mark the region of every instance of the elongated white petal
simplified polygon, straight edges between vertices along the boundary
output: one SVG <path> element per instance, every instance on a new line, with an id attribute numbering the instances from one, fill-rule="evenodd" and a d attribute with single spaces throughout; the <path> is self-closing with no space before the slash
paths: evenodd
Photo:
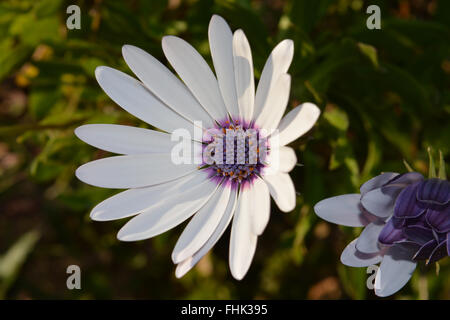
<path id="1" fill-rule="evenodd" d="M 101 87 L 112 100 L 132 115 L 153 126 L 168 132 L 172 132 L 179 128 L 185 128 L 193 135 L 193 123 L 184 118 L 179 114 L 173 111 L 153 95 L 142 83 L 130 76 L 120 71 L 107 67 L 102 66 L 96 68 L 95 72 L 96 78 Z"/>
<path id="2" fill-rule="evenodd" d="M 364 253 L 370 254 L 379 252 L 380 248 L 378 242 L 378 238 L 381 231 L 384 228 L 385 224 L 384 222 L 373 222 L 368 224 L 360 235 L 356 244 L 356 248 L 360 251 Z"/>
<path id="3" fill-rule="evenodd" d="M 217 183 L 209 179 L 188 188 L 184 188 L 178 193 L 174 193 L 174 195 L 158 205 L 150 208 L 143 213 L 133 218 L 126 224 L 122 227 L 117 236 L 120 241 L 137 241 L 153 237 L 173 228 L 187 219 L 200 209 L 210 198 L 218 186 Z"/>
<path id="4" fill-rule="evenodd" d="M 266 165 L 264 169 L 264 174 L 273 174 L 279 172 L 290 172 L 295 166 L 297 162 L 297 158 L 295 152 L 292 148 L 284 146 L 278 148 L 272 145 L 271 151 L 264 161 Z"/>
<path id="5" fill-rule="evenodd" d="M 255 105 L 253 118 L 257 118 L 264 109 L 272 107 L 268 103 L 268 98 L 271 94 L 272 90 L 274 90 L 275 84 L 280 76 L 286 73 L 292 61 L 294 50 L 294 45 L 292 40 L 287 39 L 282 41 L 274 48 L 266 62 L 264 67 L 257 87 L 255 99 Z"/>
<path id="6" fill-rule="evenodd" d="M 376 254 L 366 254 L 362 253 L 357 250 L 355 245 L 359 238 L 357 238 L 347 245 L 347 246 L 343 251 L 340 258 L 341 262 L 345 265 L 352 267 L 366 267 L 371 265 L 376 264 L 382 260 L 382 255 Z"/>
<path id="7" fill-rule="evenodd" d="M 213 15 L 210 21 L 208 33 L 209 37 L 209 42 L 211 54 L 218 82 L 223 99 L 229 113 L 234 119 L 238 119 L 240 115 L 239 110 L 235 82 L 235 77 L 233 57 L 233 35 L 228 25 L 224 19 L 217 15 Z"/>
<path id="8" fill-rule="evenodd" d="M 279 148 L 279 161 L 280 165 L 278 170 L 282 172 L 290 172 L 295 166 L 297 162 L 297 158 L 294 149 L 293 149 L 289 147 L 283 146 Z"/>
<path id="9" fill-rule="evenodd" d="M 257 126 L 269 130 L 273 130 L 277 128 L 284 113 L 289 99 L 290 87 L 291 82 L 291 78 L 289 74 L 283 74 L 278 77 L 273 87 L 270 91 L 267 97 L 267 102 L 266 106 L 260 113 L 256 121 Z"/>
<path id="10" fill-rule="evenodd" d="M 267 184 L 271 195 L 278 207 L 281 211 L 286 212 L 292 211 L 295 207 L 296 203 L 296 197 L 295 188 L 291 178 L 288 173 L 279 172 L 279 173 L 262 176 L 264 180 Z"/>
<path id="11" fill-rule="evenodd" d="M 417 264 L 412 258 L 414 252 L 409 250 L 409 248 L 403 245 L 398 244 L 391 247 L 384 256 L 377 273 L 375 280 L 375 292 L 377 296 L 384 297 L 394 294 L 404 286 L 410 279 L 415 269 Z"/>
<path id="12" fill-rule="evenodd" d="M 333 197 L 322 200 L 315 205 L 314 208 L 315 213 L 321 218 L 329 222 L 345 226 L 357 227 L 361 227 L 366 225 L 370 222 L 367 217 L 363 212 L 363 209 L 360 203 L 360 194 L 347 194 Z"/>
<path id="13" fill-rule="evenodd" d="M 311 129 L 317 120 L 320 114 L 320 109 L 315 105 L 311 103 L 303 103 L 292 110 L 282 119 L 278 127 L 278 133 L 279 145 L 282 146 L 287 144 L 295 140 L 304 134 Z"/>
<path id="14" fill-rule="evenodd" d="M 159 154 L 131 155 L 110 157 L 93 161 L 80 166 L 76 171 L 77 178 L 88 184 L 100 187 L 109 188 L 117 188 L 121 189 L 145 187 L 170 181 L 184 176 L 197 169 L 197 164 L 181 164 L 177 165 L 172 162 L 170 154 Z"/>
<path id="15" fill-rule="evenodd" d="M 253 113 L 255 92 L 254 83 L 253 63 L 251 51 L 249 43 L 243 31 L 239 29 L 233 34 L 233 56 L 235 75 L 235 81 L 239 108 L 242 118 L 246 121 L 251 121 Z"/>
<path id="16" fill-rule="evenodd" d="M 162 39 L 162 46 L 165 56 L 192 93 L 212 118 L 219 121 L 227 118 L 227 111 L 220 92 L 217 80 L 207 63 L 199 53 L 188 43 L 180 38 L 173 36 L 167 36 Z"/>
<path id="17" fill-rule="evenodd" d="M 231 234 L 229 254 L 229 261 L 231 273 L 235 279 L 240 280 L 245 276 L 250 266 L 256 249 L 257 237 L 252 231 L 252 222 L 250 208 L 250 200 L 247 188 L 240 191 L 238 203 L 232 225 Z"/>
<path id="18" fill-rule="evenodd" d="M 129 45 L 125 45 L 122 49 L 123 57 L 130 68 L 153 94 L 175 111 L 191 121 L 202 121 L 203 127 L 212 127 L 214 123 L 212 119 L 182 82 L 174 75 L 161 63 L 151 55 L 139 48 Z"/>
<path id="19" fill-rule="evenodd" d="M 374 189 L 378 188 L 382 186 L 386 183 L 393 178 L 398 175 L 398 173 L 390 172 L 385 172 L 367 181 L 360 187 L 360 191 L 362 195 Z"/>
<path id="20" fill-rule="evenodd" d="M 252 222 L 252 232 L 258 236 L 262 234 L 267 225 L 270 218 L 270 194 L 267 185 L 261 178 L 257 178 L 253 183 L 253 184 L 248 191 L 251 208 Z"/>
<path id="21" fill-rule="evenodd" d="M 120 154 L 136 154 L 159 153 L 170 153 L 175 145 L 180 142 L 175 141 L 171 141 L 171 136 L 167 133 L 141 128 L 121 125 L 105 124 L 88 124 L 76 128 L 75 133 L 81 140 L 97 148 L 107 151 Z M 193 150 L 195 142 L 191 142 L 191 150 Z M 201 147 L 199 143 L 196 144 Z"/>
<path id="22" fill-rule="evenodd" d="M 179 263 L 191 256 L 201 248 L 206 241 L 210 238 L 220 221 L 227 207 L 231 192 L 231 186 L 220 186 L 211 198 L 194 216 L 184 230 L 178 240 L 172 253 L 172 259 L 174 263 Z"/>
<path id="23" fill-rule="evenodd" d="M 237 202 L 237 189 L 232 189 L 227 207 L 217 227 L 214 232 L 211 236 L 201 248 L 193 256 L 186 259 L 178 264 L 176 270 L 176 277 L 180 278 L 183 276 L 196 265 L 201 258 L 214 246 L 223 234 L 228 226 L 235 211 L 236 206 Z"/>
<path id="24" fill-rule="evenodd" d="M 105 221 L 119 219 L 135 215 L 139 213 L 143 212 L 151 207 L 159 205 L 164 202 L 169 198 L 174 197 L 195 185 L 200 184 L 209 177 L 205 171 L 199 170 L 179 179 L 149 187 L 130 189 L 117 194 L 101 202 L 92 210 L 90 215 L 93 220 L 100 221 Z"/>

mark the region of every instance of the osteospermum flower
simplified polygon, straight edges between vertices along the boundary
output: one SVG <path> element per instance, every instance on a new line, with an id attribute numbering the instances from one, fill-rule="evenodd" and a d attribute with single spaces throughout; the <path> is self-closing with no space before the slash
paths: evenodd
<path id="1" fill-rule="evenodd" d="M 439 260 L 450 255 L 450 183 L 446 180 L 435 178 L 417 182 L 406 187 L 399 195 L 394 208 L 394 214 L 380 233 L 379 238 L 380 243 L 390 246 L 400 243 L 408 243 L 415 252 L 413 258 L 415 260 L 426 260 L 428 264 Z"/>
<path id="2" fill-rule="evenodd" d="M 98 187 L 129 189 L 99 203 L 91 212 L 91 219 L 100 221 L 120 219 L 133 216 L 118 233 L 118 239 L 125 241 L 143 240 L 165 232 L 191 217 L 173 250 L 172 259 L 177 265 L 176 276 L 181 277 L 193 267 L 216 243 L 232 220 L 229 260 L 232 275 L 237 279 L 242 279 L 250 266 L 256 248 L 257 238 L 264 230 L 270 215 L 270 194 L 281 211 L 290 211 L 295 207 L 296 197 L 293 183 L 288 174 L 297 162 L 294 151 L 286 145 L 308 131 L 314 124 L 321 112 L 314 104 L 306 103 L 295 108 L 282 118 L 288 102 L 291 80 L 287 72 L 293 57 L 293 42 L 285 39 L 275 47 L 265 64 L 255 94 L 252 58 L 249 44 L 242 30 L 233 33 L 221 17 L 213 15 L 209 27 L 209 42 L 216 75 L 196 50 L 182 39 L 172 36 L 163 37 L 162 44 L 164 54 L 182 81 L 151 55 L 136 47 L 125 44 L 122 51 L 125 61 L 140 81 L 112 68 L 100 67 L 96 69 L 96 78 L 103 90 L 119 105 L 131 114 L 164 132 L 118 125 L 96 124 L 82 126 L 76 129 L 76 135 L 85 142 L 101 149 L 123 155 L 92 161 L 78 168 L 76 175 L 81 181 Z M 175 143 L 170 134 L 181 128 L 194 137 L 189 144 L 203 151 L 202 163 L 176 163 L 172 158 Z M 198 139 L 194 138 L 200 121 L 203 135 Z"/>
<path id="3" fill-rule="evenodd" d="M 359 194 L 348 194 L 325 199 L 315 205 L 314 210 L 318 216 L 330 222 L 346 226 L 365 227 L 359 237 L 351 242 L 342 252 L 341 259 L 343 264 L 354 267 L 365 267 L 382 262 L 375 278 L 375 293 L 379 296 L 388 296 L 400 290 L 409 280 L 417 264 L 417 260 L 428 259 L 430 263 L 449 255 L 448 239 L 450 228 L 450 216 L 449 212 L 450 192 L 449 182 L 441 179 L 429 179 L 425 180 L 421 174 L 414 172 L 400 174 L 388 172 L 380 175 L 368 181 L 361 186 Z"/>

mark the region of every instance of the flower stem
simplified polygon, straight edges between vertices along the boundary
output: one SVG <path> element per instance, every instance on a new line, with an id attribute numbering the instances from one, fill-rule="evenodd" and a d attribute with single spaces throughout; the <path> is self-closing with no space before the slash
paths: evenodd
<path id="1" fill-rule="evenodd" d="M 427 300 L 429 299 L 428 286 L 428 281 L 426 271 L 424 266 L 422 264 L 419 268 L 418 290 L 418 296 L 420 300 Z"/>

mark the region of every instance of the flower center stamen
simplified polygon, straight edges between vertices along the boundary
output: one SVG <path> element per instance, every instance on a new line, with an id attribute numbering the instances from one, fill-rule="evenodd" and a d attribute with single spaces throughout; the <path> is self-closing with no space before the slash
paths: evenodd
<path id="1" fill-rule="evenodd" d="M 250 182 L 261 174 L 262 170 L 265 166 L 265 160 L 268 154 L 267 138 L 263 137 L 260 131 L 256 128 L 252 126 L 245 126 L 239 121 L 224 121 L 221 125 L 221 127 L 208 130 L 210 136 L 208 140 L 203 154 L 204 164 L 209 166 L 211 178 L 225 178 L 234 183 Z"/>

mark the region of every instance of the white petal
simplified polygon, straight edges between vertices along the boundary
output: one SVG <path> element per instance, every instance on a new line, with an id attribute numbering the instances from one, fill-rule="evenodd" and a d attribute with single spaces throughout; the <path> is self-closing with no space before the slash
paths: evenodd
<path id="1" fill-rule="evenodd" d="M 337 196 L 322 200 L 314 206 L 314 210 L 317 215 L 323 219 L 332 223 L 346 226 L 359 227 L 367 225 L 369 222 L 366 216 L 363 212 L 360 202 L 360 194 L 347 194 L 343 195 Z"/>
<path id="2" fill-rule="evenodd" d="M 292 211 L 295 207 L 296 203 L 296 197 L 295 188 L 291 178 L 288 173 L 278 172 L 280 173 L 265 175 L 262 177 L 267 184 L 271 195 L 278 207 L 281 211 L 286 212 Z"/>
<path id="3" fill-rule="evenodd" d="M 366 210 L 372 214 L 382 218 L 390 217 L 394 212 L 395 201 L 402 188 L 395 186 L 385 186 L 387 187 L 378 188 L 370 191 L 364 194 L 361 198 L 361 203 Z"/>
<path id="4" fill-rule="evenodd" d="M 249 43 L 243 31 L 239 29 L 233 34 L 233 56 L 235 75 L 235 81 L 239 108 L 241 116 L 245 121 L 249 121 L 252 119 L 254 104 L 254 98 L 255 94 L 254 81 L 253 64 L 251 51 Z"/>
<path id="5" fill-rule="evenodd" d="M 217 15 L 213 15 L 210 22 L 208 32 L 210 49 L 213 62 L 218 82 L 223 99 L 230 115 L 235 119 L 239 118 L 240 113 L 239 112 L 235 82 L 235 78 L 233 56 L 233 35 L 228 25 L 224 19 Z"/>
<path id="6" fill-rule="evenodd" d="M 315 105 L 311 103 L 303 103 L 292 110 L 282 119 L 278 127 L 278 135 L 279 145 L 282 146 L 287 144 L 295 140 L 304 134 L 311 129 L 317 120 L 320 114 L 320 109 Z"/>
<path id="7" fill-rule="evenodd" d="M 227 207 L 229 201 L 231 190 L 231 186 L 220 186 L 211 198 L 194 216 L 184 230 L 178 240 L 172 253 L 172 259 L 174 263 L 178 263 L 188 258 L 198 251 L 211 236 L 219 223 Z"/>
<path id="8" fill-rule="evenodd" d="M 174 192 L 174 196 L 169 198 L 165 201 L 156 206 L 152 207 L 143 213 L 133 218 L 126 224 L 122 227 L 117 236 L 120 241 L 137 241 L 153 237 L 166 231 L 173 228 L 187 219 L 200 209 L 210 198 L 218 186 L 217 183 L 208 179 L 196 185 L 191 185 L 189 189 L 184 188 L 178 193 Z"/>
<path id="9" fill-rule="evenodd" d="M 264 169 L 264 174 L 273 174 L 279 172 L 290 172 L 294 168 L 297 163 L 297 158 L 295 152 L 292 148 L 284 146 L 280 147 L 272 146 L 271 151 L 268 155 L 264 161 L 266 165 Z"/>
<path id="10" fill-rule="evenodd" d="M 364 194 L 372 190 L 380 187 L 396 176 L 398 175 L 398 173 L 390 172 L 385 172 L 369 180 L 363 184 L 360 188 L 361 195 L 362 194 Z"/>
<path id="11" fill-rule="evenodd" d="M 142 128 L 121 125 L 105 124 L 86 124 L 75 129 L 75 134 L 83 141 L 97 148 L 107 151 L 120 154 L 135 154 L 158 153 L 170 153 L 175 145 L 180 142 L 175 141 L 171 141 L 171 135 L 166 133 Z M 194 141 L 191 146 L 191 150 L 193 150 Z M 201 147 L 199 143 L 196 144 Z"/>
<path id="12" fill-rule="evenodd" d="M 285 73 L 286 73 L 292 61 L 294 50 L 294 45 L 292 40 L 287 39 L 282 41 L 274 48 L 266 62 L 264 67 L 257 87 L 255 99 L 254 118 L 258 117 L 262 111 L 270 106 L 267 98 L 271 95 L 271 91 L 274 90 L 275 84 L 280 76 Z"/>
<path id="13" fill-rule="evenodd" d="M 200 250 L 196 252 L 193 256 L 188 258 L 177 265 L 176 272 L 176 277 L 180 278 L 186 274 L 192 267 L 196 265 L 199 260 L 214 246 L 223 234 L 228 226 L 234 213 L 237 202 L 237 189 L 232 189 L 228 204 L 226 209 L 217 227 L 214 232 L 211 236 L 201 248 Z"/>
<path id="14" fill-rule="evenodd" d="M 279 165 L 280 163 L 278 170 L 282 172 L 289 172 L 294 168 L 297 163 L 297 158 L 294 149 L 293 149 L 289 147 L 283 146 L 279 148 L 278 147 L 279 153 Z"/>
<path id="15" fill-rule="evenodd" d="M 252 225 L 252 232 L 259 236 L 262 234 L 267 225 L 270 218 L 270 195 L 269 190 L 266 183 L 261 179 L 257 178 L 253 183 L 248 191 L 251 205 Z"/>
<path id="16" fill-rule="evenodd" d="M 269 130 L 267 131 L 273 130 L 277 128 L 284 113 L 289 99 L 291 80 L 290 74 L 281 74 L 278 78 L 269 93 L 267 97 L 266 105 L 259 115 L 255 122 L 257 126 Z"/>
<path id="17" fill-rule="evenodd" d="M 417 263 L 412 260 L 413 252 L 408 250 L 407 246 L 399 245 L 395 245 L 390 248 L 384 256 L 377 273 L 375 280 L 375 292 L 377 296 L 384 297 L 394 294 L 404 286 L 410 279 L 416 267 Z"/>
<path id="18" fill-rule="evenodd" d="M 151 55 L 139 48 L 129 45 L 122 46 L 123 57 L 130 68 L 153 94 L 160 99 L 172 109 L 191 121 L 202 121 L 203 127 L 210 128 L 214 123 L 212 119 L 182 82 L 174 75 L 161 63 Z"/>
<path id="19" fill-rule="evenodd" d="M 158 154 L 131 155 L 110 157 L 89 162 L 79 167 L 76 171 L 77 178 L 88 184 L 100 187 L 109 188 L 118 188 L 120 189 L 144 187 L 166 182 L 182 177 L 197 169 L 197 164 L 181 164 L 177 165 L 172 162 L 170 154 Z"/>
<path id="20" fill-rule="evenodd" d="M 240 191 L 237 208 L 233 220 L 231 234 L 229 254 L 229 261 L 231 273 L 235 279 L 239 280 L 243 279 L 251 264 L 255 252 L 257 241 L 257 236 L 252 231 L 252 220 L 251 218 L 252 214 L 250 210 L 250 203 L 249 194 L 247 188 Z"/>
<path id="21" fill-rule="evenodd" d="M 351 243 L 349 243 L 342 253 L 340 259 L 343 264 L 352 267 L 366 267 L 371 265 L 376 264 L 382 260 L 382 256 L 377 254 L 365 254 L 358 251 L 355 246 L 359 238 L 355 238 Z"/>
<path id="22" fill-rule="evenodd" d="M 162 39 L 162 47 L 166 57 L 177 73 L 210 116 L 216 120 L 223 120 L 227 118 L 227 111 L 220 92 L 217 80 L 207 63 L 199 53 L 187 42 L 175 36 L 167 36 Z"/>
<path id="23" fill-rule="evenodd" d="M 370 254 L 379 252 L 380 248 L 378 242 L 378 238 L 381 231 L 384 227 L 386 223 L 380 222 L 372 222 L 367 225 L 364 229 L 360 235 L 356 244 L 356 248 L 360 251 L 364 253 Z"/>
<path id="24" fill-rule="evenodd" d="M 201 183 L 208 178 L 208 174 L 204 170 L 199 170 L 179 179 L 165 183 L 143 188 L 130 189 L 117 194 L 101 202 L 92 210 L 90 215 L 93 220 L 100 221 L 105 221 L 119 219 L 135 215 L 155 206 L 159 205 L 168 199 L 177 195 L 185 190 L 190 188 L 194 185 Z"/>
<path id="25" fill-rule="evenodd" d="M 107 67 L 102 66 L 96 68 L 95 72 L 96 78 L 101 87 L 110 98 L 128 112 L 138 118 L 153 126 L 168 132 L 171 132 L 179 128 L 186 128 L 193 136 L 193 124 L 179 114 L 173 111 L 158 99 L 139 81 L 120 71 Z"/>

